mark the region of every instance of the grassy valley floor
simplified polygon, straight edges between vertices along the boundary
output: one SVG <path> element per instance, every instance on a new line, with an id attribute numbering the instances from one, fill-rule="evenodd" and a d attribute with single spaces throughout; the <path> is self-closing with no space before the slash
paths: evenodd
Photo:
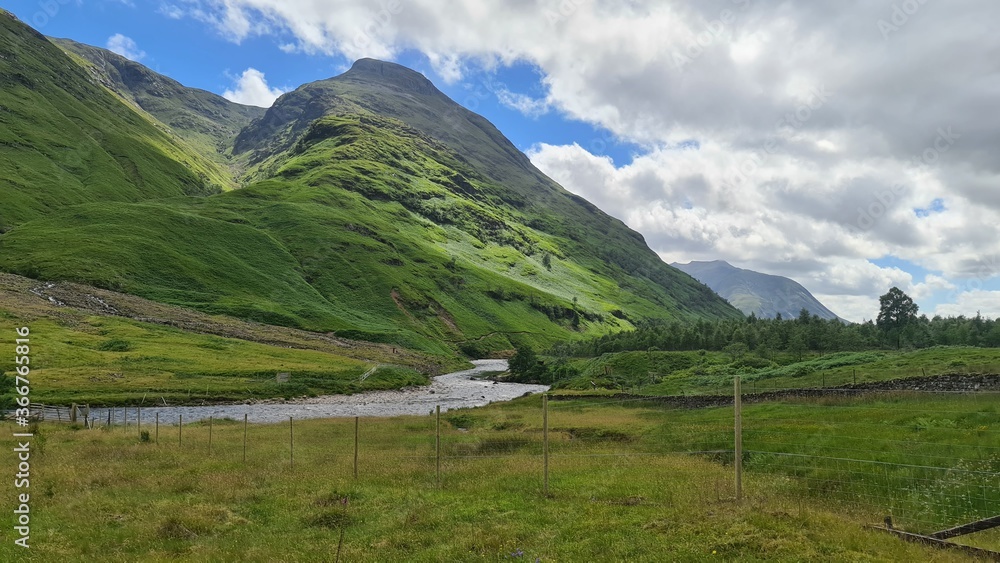
<path id="1" fill-rule="evenodd" d="M 456 357 L 430 355 L 393 346 L 354 341 L 326 334 L 260 324 L 158 303 L 120 293 L 69 283 L 52 284 L 8 274 L 0 274 L 0 325 L 10 332 L 0 338 L 13 344 L 15 327 L 27 326 L 31 331 L 32 401 L 45 404 L 143 405 L 236 401 L 397 388 L 428 383 L 428 376 L 468 366 Z M 13 356 L 0 364 L 0 371 L 14 374 Z M 276 383 L 277 373 L 290 373 L 289 383 Z M 361 375 L 374 366 L 382 366 L 362 382 Z"/>
<path id="2" fill-rule="evenodd" d="M 243 421 L 215 421 L 211 431 L 206 423 L 149 428 L 151 442 L 142 442 L 136 429 L 86 430 L 46 423 L 33 440 L 31 463 L 31 550 L 23 551 L 7 541 L 0 545 L 0 559 L 35 561 L 172 561 L 176 560 L 335 561 L 359 561 L 966 561 L 969 555 L 908 543 L 864 525 L 881 522 L 891 489 L 885 498 L 852 496 L 853 502 L 837 502 L 843 472 L 830 476 L 821 491 L 808 476 L 764 465 L 747 469 L 744 501 L 735 502 L 732 467 L 723 457 L 685 453 L 707 446 L 725 448 L 733 409 L 666 410 L 636 403 L 549 403 L 551 458 L 549 496 L 543 490 L 541 398 L 532 397 L 505 404 L 446 413 L 442 419 L 440 485 L 436 481 L 434 416 L 364 419 L 360 421 L 358 477 L 354 479 L 354 419 L 330 419 L 248 427 L 245 463 Z M 821 431 L 829 411 L 773 404 L 747 414 L 750 426 L 797 417 L 816 426 L 827 441 L 838 444 L 839 431 Z M 995 427 L 995 408 L 969 402 L 930 404 L 900 399 L 899 409 L 914 416 L 945 410 L 982 412 L 977 425 Z M 0 461 L 0 471 L 14 474 L 14 456 L 8 452 Z M 940 434 L 923 442 L 956 440 L 954 436 Z M 10 453 L 12 426 L 1 440 Z"/>

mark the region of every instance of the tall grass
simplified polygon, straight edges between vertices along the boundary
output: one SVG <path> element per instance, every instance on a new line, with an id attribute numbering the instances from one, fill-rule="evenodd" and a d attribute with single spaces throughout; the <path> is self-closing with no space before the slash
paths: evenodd
<path id="1" fill-rule="evenodd" d="M 762 561 L 784 560 L 959 561 L 962 555 L 901 542 L 893 537 L 862 528 L 861 524 L 882 521 L 878 505 L 845 507 L 817 500 L 799 479 L 772 468 L 751 468 L 746 477 L 746 501 L 734 502 L 731 468 L 710 459 L 683 453 L 693 447 L 692 436 L 725 435 L 723 410 L 665 411 L 648 406 L 553 403 L 550 413 L 552 451 L 550 497 L 542 495 L 540 401 L 536 396 L 510 404 L 450 413 L 443 422 L 442 481 L 435 487 L 434 416 L 361 420 L 359 479 L 353 480 L 353 419 L 294 421 L 294 468 L 290 463 L 289 423 L 250 426 L 246 464 L 242 461 L 243 421 L 215 421 L 210 452 L 207 423 L 187 424 L 180 445 L 176 426 L 160 426 L 159 443 L 142 443 L 134 429 L 90 430 L 44 425 L 33 467 L 33 549 L 19 553 L 8 541 L 0 547 L 0 558 L 136 560 L 332 560 L 343 531 L 342 561 L 531 560 L 721 560 Z M 13 456 L 3 456 L 1 470 L 10 471 Z"/>

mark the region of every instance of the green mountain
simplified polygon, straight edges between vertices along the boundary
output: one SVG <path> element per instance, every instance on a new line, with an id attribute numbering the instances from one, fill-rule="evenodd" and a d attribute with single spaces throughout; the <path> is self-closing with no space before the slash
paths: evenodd
<path id="1" fill-rule="evenodd" d="M 233 141 L 243 128 L 265 113 L 265 108 L 236 104 L 211 92 L 185 87 L 176 81 L 154 72 L 142 65 L 112 52 L 66 39 L 50 39 L 65 51 L 82 59 L 83 66 L 93 79 L 133 106 L 142 110 L 169 128 L 169 132 L 180 137 L 200 154 L 224 169 L 223 177 L 229 179 L 233 174 L 229 168 L 239 169 L 230 156 Z"/>
<path id="2" fill-rule="evenodd" d="M 42 279 L 74 280 L 208 312 L 445 353 L 458 348 L 473 355 L 509 348 L 522 341 L 542 345 L 630 328 L 635 320 L 652 317 L 688 319 L 738 317 L 740 313 L 707 288 L 659 260 L 638 234 L 548 179 L 491 124 L 445 97 L 424 76 L 398 65 L 363 59 L 342 76 L 309 84 L 283 96 L 261 116 L 247 123 L 254 111 L 220 102 L 209 93 L 192 90 L 98 49 L 61 42 L 72 57 L 10 17 L 4 23 L 0 45 L 18 45 L 18 54 L 3 59 L 11 74 L 32 81 L 32 88 L 2 90 L 0 104 L 8 108 L 21 95 L 23 112 L 0 114 L 17 131 L 35 136 L 18 139 L 19 154 L 0 144 L 0 166 L 16 171 L 20 181 L 0 180 L 0 189 L 37 204 L 34 213 L 10 213 L 9 230 L 0 237 L 0 269 Z M 90 111 L 90 152 L 101 155 L 95 137 L 130 134 L 129 142 L 108 157 L 115 163 L 131 162 L 132 175 L 93 177 L 85 164 L 62 172 L 83 187 L 76 198 L 47 199 L 65 190 L 54 182 L 39 184 L 29 175 L 53 168 L 53 154 L 22 165 L 23 152 L 39 153 L 45 139 L 60 139 L 62 123 L 50 123 L 30 107 L 72 107 Z M 210 172 L 244 188 L 212 194 Z M 147 165 L 133 154 L 160 156 Z"/>
<path id="3" fill-rule="evenodd" d="M 86 72 L 59 49 L 6 11 L 0 11 L 0 203 L 0 233 L 24 222 L 73 205 L 97 201 L 135 202 L 174 196 L 207 195 L 214 190 L 207 179 L 214 173 L 215 166 L 196 154 L 177 138 L 158 129 L 155 122 L 126 106 L 108 91 L 92 81 Z"/>
<path id="4" fill-rule="evenodd" d="M 694 261 L 686 264 L 674 263 L 670 264 L 705 284 L 747 315 L 753 313 L 759 318 L 774 318 L 779 314 L 786 319 L 797 318 L 802 309 L 825 320 L 839 319 L 839 317 L 823 305 L 802 285 L 786 277 L 765 274 L 735 267 L 724 261 L 718 260 L 703 262 Z"/>

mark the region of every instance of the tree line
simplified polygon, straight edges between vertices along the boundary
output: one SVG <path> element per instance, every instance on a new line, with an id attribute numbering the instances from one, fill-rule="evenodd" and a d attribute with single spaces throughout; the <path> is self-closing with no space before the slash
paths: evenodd
<path id="1" fill-rule="evenodd" d="M 666 351 L 708 350 L 721 352 L 729 347 L 739 347 L 766 357 L 779 352 L 800 356 L 808 352 L 824 353 L 892 348 L 924 348 L 939 345 L 987 347 L 1000 347 L 1000 319 L 985 318 L 978 313 L 973 317 L 949 317 L 918 315 L 918 306 L 904 293 L 895 287 L 880 298 L 880 312 L 875 321 L 870 320 L 860 323 L 848 323 L 838 320 L 824 320 L 803 309 L 796 319 L 761 319 L 752 314 L 741 320 L 681 322 L 652 320 L 643 322 L 633 331 L 605 335 L 591 340 L 557 344 L 548 353 L 554 356 L 591 357 L 614 352 L 659 350 Z"/>

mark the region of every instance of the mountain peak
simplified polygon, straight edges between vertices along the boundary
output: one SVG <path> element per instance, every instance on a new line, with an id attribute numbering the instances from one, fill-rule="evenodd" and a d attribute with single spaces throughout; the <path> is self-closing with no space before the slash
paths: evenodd
<path id="1" fill-rule="evenodd" d="M 836 319 L 840 318 L 817 300 L 805 287 L 791 279 L 736 267 L 722 260 L 694 261 L 685 264 L 676 263 L 670 264 L 705 284 L 746 314 L 752 313 L 761 318 L 773 318 L 780 313 L 783 318 L 795 318 L 803 308 L 824 319 Z"/>
<path id="2" fill-rule="evenodd" d="M 422 74 L 406 67 L 395 63 L 368 58 L 363 58 L 356 61 L 347 73 L 337 78 L 350 78 L 372 82 L 388 83 L 401 89 L 422 94 L 440 94 L 439 90 Z"/>

